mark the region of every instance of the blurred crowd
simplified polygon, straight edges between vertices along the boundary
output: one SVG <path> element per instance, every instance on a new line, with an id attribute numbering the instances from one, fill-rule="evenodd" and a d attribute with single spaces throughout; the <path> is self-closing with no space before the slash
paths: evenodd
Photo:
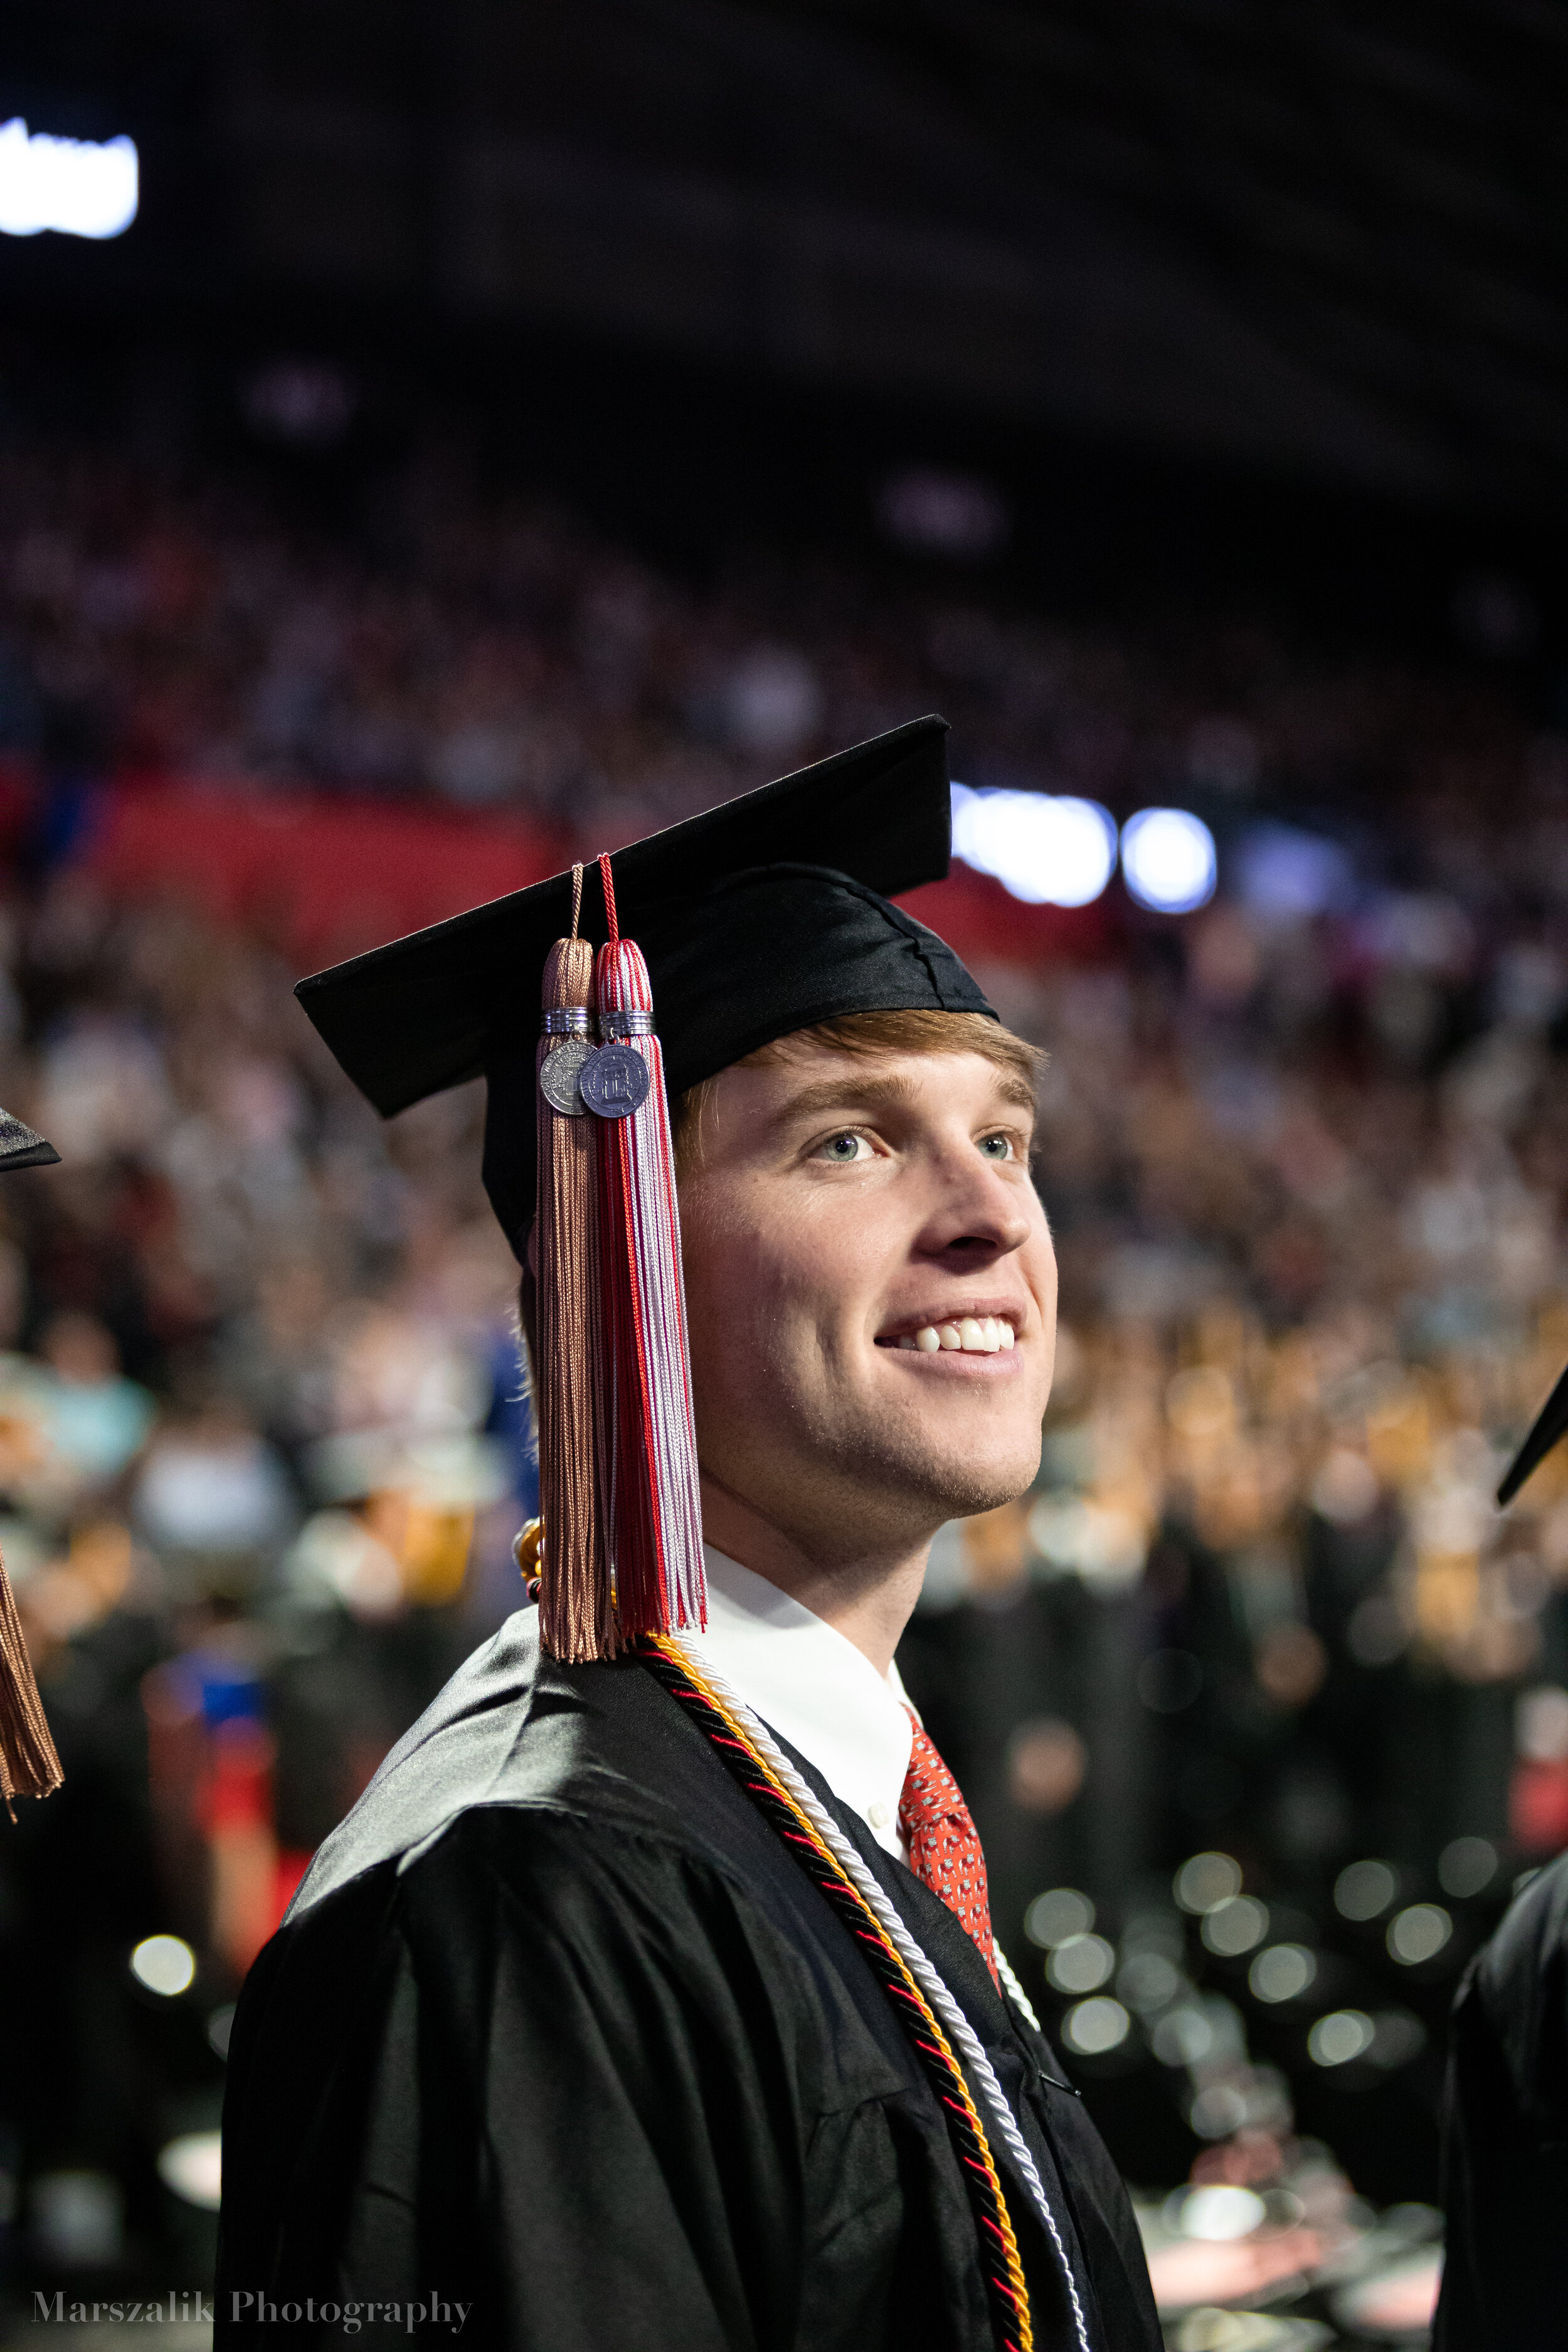
<path id="1" fill-rule="evenodd" d="M 203 2148 L 216 2121 L 228 2003 L 317 1845 L 451 1669 L 518 1598 L 510 1539 L 535 1499 L 515 1326 L 515 1269 L 478 1184 L 479 1104 L 472 1088 L 386 1129 L 339 1079 L 291 999 L 289 970 L 268 946 L 168 913 L 110 908 L 63 875 L 11 902 L 0 1098 L 49 1122 L 63 1160 L 49 1186 L 18 1175 L 0 1198 L 0 1536 L 66 1772 L 64 1790 L 0 1831 L 0 1981 L 13 2021 L 0 2052 L 0 2175 L 26 2178 L 27 2244 L 47 2271 L 149 2257 L 210 2216 L 209 2181 L 173 2189 L 155 2167 L 171 2145 Z"/>
<path id="2" fill-rule="evenodd" d="M 1430 2193 L 1436 2054 L 1453 1975 L 1521 1872 L 1568 1843 L 1568 1473 L 1550 1465 L 1506 1519 L 1489 1501 L 1502 1459 L 1568 1355 L 1562 1220 L 1568 1166 L 1568 750 L 1476 677 L 1305 652 L 1260 625 L 1141 620 L 1089 629 L 874 566 L 755 556 L 700 589 L 436 456 L 407 470 L 334 534 L 238 481 L 162 482 L 102 452 L 31 449 L 0 458 L 0 740 L 24 774 L 183 772 L 239 793 L 283 783 L 532 810 L 599 847 L 933 707 L 946 711 L 968 780 L 1205 806 L 1222 839 L 1220 895 L 1179 920 L 1114 904 L 1078 961 L 981 971 L 1003 1017 L 1047 1049 L 1038 1175 L 1062 1260 L 1064 1329 L 1039 1485 L 1021 1504 L 942 1534 L 906 1652 L 908 1679 L 980 1817 L 1000 1933 L 1044 1999 L 1135 2179 L 1268 2181 L 1300 2116 L 1381 2199 Z M 336 1075 L 290 998 L 295 972 L 276 938 L 184 911 L 113 904 L 40 837 L 0 915 L 0 1101 L 51 1138 L 65 1163 L 0 1189 L 0 1532 L 68 1777 L 63 1793 L 0 1831 L 0 1984 L 30 2029 L 0 2054 L 0 2178 L 17 2177 L 31 2261 L 88 2265 L 182 2246 L 204 2200 L 159 2164 L 215 2123 L 229 2003 L 307 1859 L 455 1662 L 517 1599 L 509 1543 L 533 1499 L 509 1256 L 479 1193 L 474 1089 L 381 1125 Z"/>
<path id="3" fill-rule="evenodd" d="M 1300 2116 L 1380 2200 L 1434 2197 L 1444 2019 L 1457 1977 L 1523 1873 L 1568 1843 L 1568 1475 L 1554 1459 L 1505 1517 L 1492 1498 L 1507 1454 L 1568 1359 L 1560 1232 L 1564 1130 L 1555 980 L 1525 1003 L 1496 993 L 1466 1043 L 1433 1066 L 1391 1049 L 1372 1019 L 1377 968 L 1344 978 L 1349 921 L 1279 922 L 1228 900 L 1187 923 L 1180 963 L 1131 951 L 1119 965 L 1012 978 L 1011 1018 L 1050 1046 L 1039 1169 L 1063 1272 L 1061 1350 L 1037 1490 L 1022 1503 L 944 1533 L 906 1650 L 908 1679 L 984 1824 L 997 1916 L 1044 1967 L 1052 2023 L 1100 2085 L 1112 2147 L 1135 2179 L 1185 2172 L 1199 2143 L 1258 2129 L 1279 2153 Z M 1303 1024 L 1295 995 L 1304 963 L 1320 968 L 1318 1014 Z M 1247 979 L 1215 994 L 1213 966 Z"/>
<path id="4" fill-rule="evenodd" d="M 556 506 L 484 476 L 456 446 L 437 446 L 344 499 L 311 476 L 292 482 L 232 470 L 172 478 L 105 448 L 30 446 L 14 434 L 0 458 L 0 749 L 248 787 L 289 783 L 531 812 L 593 839 L 626 839 L 929 709 L 946 714 L 972 784 L 1036 784 L 1088 794 L 1118 810 L 1195 793 L 1240 809 L 1259 794 L 1339 807 L 1372 842 L 1391 818 L 1410 836 L 1402 855 L 1463 896 L 1536 879 L 1542 853 L 1563 865 L 1563 832 L 1488 844 L 1485 885 L 1471 855 L 1484 811 L 1519 794 L 1531 755 L 1509 703 L 1475 682 L 1356 650 L 1315 651 L 1257 620 L 1131 609 L 1114 626 L 1067 625 L 931 569 L 752 546 L 731 551 L 699 578 L 672 576 Z M 1480 582 L 1460 597 L 1471 642 L 1501 647 L 1531 621 L 1502 583 Z"/>

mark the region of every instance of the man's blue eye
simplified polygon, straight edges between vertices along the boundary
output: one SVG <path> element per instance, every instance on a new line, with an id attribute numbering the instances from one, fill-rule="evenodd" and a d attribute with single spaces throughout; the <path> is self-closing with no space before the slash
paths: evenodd
<path id="1" fill-rule="evenodd" d="M 982 1139 L 980 1148 L 983 1153 L 999 1160 L 1011 1159 L 1013 1150 L 1011 1139 L 1007 1136 L 995 1135 Z"/>
<path id="2" fill-rule="evenodd" d="M 846 1133 L 828 1139 L 823 1148 L 827 1156 L 841 1161 L 851 1161 L 858 1157 L 861 1139 L 858 1134 Z"/>

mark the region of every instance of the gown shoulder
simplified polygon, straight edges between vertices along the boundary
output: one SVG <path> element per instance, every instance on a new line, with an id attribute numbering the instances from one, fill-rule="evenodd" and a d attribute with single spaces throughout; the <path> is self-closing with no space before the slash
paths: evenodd
<path id="1" fill-rule="evenodd" d="M 1444 2154 L 1447 2248 L 1435 2337 L 1437 2352 L 1494 2352 L 1497 2347 L 1568 2347 L 1568 2242 L 1560 2220 L 1568 2200 L 1568 1855 L 1548 1865 L 1517 1898 L 1467 1973 L 1456 2003 L 1451 2033 Z"/>
<path id="2" fill-rule="evenodd" d="M 700 1844 L 703 1793 L 713 1786 L 699 1736 L 662 1699 L 635 1659 L 574 1667 L 560 1665 L 540 1651 L 537 1608 L 514 1612 L 463 1664 L 386 1758 L 356 1806 L 321 1845 L 291 1906 L 290 1919 L 308 1912 L 367 1872 L 390 1863 L 401 1871 L 467 1811 L 483 1808 L 531 1806 L 612 1821 Z"/>

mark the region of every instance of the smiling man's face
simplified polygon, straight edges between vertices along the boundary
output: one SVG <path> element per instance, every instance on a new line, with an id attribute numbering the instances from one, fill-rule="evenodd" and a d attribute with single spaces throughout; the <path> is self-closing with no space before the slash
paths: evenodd
<path id="1" fill-rule="evenodd" d="M 680 1196 L 699 1451 L 710 1517 L 737 1510 L 761 1519 L 824 1567 L 927 1538 L 944 1519 L 984 1510 L 1023 1493 L 1037 1471 L 1055 1344 L 1056 1265 L 1048 1227 L 1028 1169 L 1034 1110 L 1027 1078 L 976 1052 L 846 1052 L 803 1038 L 723 1073 L 709 1091 L 692 1163 L 681 1175 Z"/>

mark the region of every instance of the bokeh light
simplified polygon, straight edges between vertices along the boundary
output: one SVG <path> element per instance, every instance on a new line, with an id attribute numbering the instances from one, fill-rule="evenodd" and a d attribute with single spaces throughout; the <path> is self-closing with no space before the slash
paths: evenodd
<path id="1" fill-rule="evenodd" d="M 1315 1955 L 1302 1944 L 1286 1943 L 1268 1947 L 1253 1959 L 1248 1977 L 1249 1988 L 1256 1998 L 1267 2003 L 1276 2004 L 1297 2000 L 1312 1986 L 1318 1973 Z"/>
<path id="2" fill-rule="evenodd" d="M 1494 1880 L 1500 1864 L 1496 1846 L 1482 1837 L 1467 1835 L 1451 1841 L 1439 1854 L 1437 1868 L 1439 1882 L 1445 1893 L 1458 1899 L 1472 1897 L 1484 1891 Z"/>
<path id="3" fill-rule="evenodd" d="M 1206 1914 L 1238 1895 L 1243 1882 L 1240 1865 L 1231 1855 L 1218 1852 L 1195 1854 L 1184 1863 L 1174 1876 L 1173 1892 L 1177 1902 L 1184 1911 L 1194 1915 Z"/>
<path id="4" fill-rule="evenodd" d="M 1087 1934 L 1093 1927 L 1096 1916 L 1095 1906 L 1089 1896 L 1077 1888 L 1067 1886 L 1049 1889 L 1034 1898 L 1026 1913 L 1025 1929 L 1031 1941 L 1043 1948 L 1050 1948 L 1072 1937 Z"/>
<path id="5" fill-rule="evenodd" d="M 170 1999 L 186 1991 L 195 1980 L 196 1966 L 195 1952 L 184 1940 L 167 1933 L 148 1937 L 137 1945 L 131 1955 L 132 1971 L 146 1990 Z"/>
<path id="6" fill-rule="evenodd" d="M 1368 1922 L 1383 1915 L 1395 1900 L 1399 1885 L 1395 1872 L 1384 1862 L 1368 1858 L 1347 1865 L 1339 1874 L 1334 1886 L 1334 1905 L 1343 1917 L 1357 1923 Z"/>
<path id="7" fill-rule="evenodd" d="M 1226 870 L 1245 904 L 1268 919 L 1307 918 L 1349 905 L 1354 893 L 1353 873 L 1349 856 L 1338 844 L 1289 824 L 1268 824 L 1253 827 L 1241 841 Z"/>
<path id="8" fill-rule="evenodd" d="M 1268 2212 L 1263 2200 L 1253 2191 L 1241 2185 L 1213 2183 L 1190 2189 L 1176 2200 L 1175 2222 L 1184 2235 L 1200 2241 L 1222 2242 L 1245 2237 L 1262 2225 Z"/>
<path id="9" fill-rule="evenodd" d="M 1100 804 L 1085 799 L 1003 789 L 975 791 L 956 783 L 952 786 L 952 845 L 954 854 L 975 870 L 994 877 L 1013 897 L 1026 903 L 1076 908 L 1090 903 L 1103 893 L 1114 869 L 1118 839 L 1114 821 Z"/>
<path id="10" fill-rule="evenodd" d="M 47 231 L 99 241 L 116 237 L 131 226 L 138 211 L 140 163 L 136 144 L 124 134 L 101 142 L 31 131 L 24 120 L 16 116 L 0 126 L 0 234 L 28 237 Z"/>
<path id="11" fill-rule="evenodd" d="M 1156 911 L 1173 913 L 1191 912 L 1205 904 L 1214 894 L 1217 871 L 1215 844 L 1208 826 L 1196 815 L 1178 808 L 1150 808 L 1132 816 L 1121 830 L 1121 862 L 1128 891 L 1139 904 Z"/>
<path id="12" fill-rule="evenodd" d="M 1315 2064 L 1329 2069 L 1348 2063 L 1368 2053 L 1375 2037 L 1372 2019 L 1360 2010 L 1342 2010 L 1324 2015 L 1314 2023 L 1308 2037 L 1308 2053 Z"/>
<path id="13" fill-rule="evenodd" d="M 168 2142 L 158 2154 L 157 2166 L 160 2179 L 182 2200 L 203 2210 L 216 2211 L 221 2204 L 221 2134 L 216 2129 L 184 2134 Z"/>
<path id="14" fill-rule="evenodd" d="M 1416 1904 L 1399 1911 L 1389 1924 L 1386 1939 L 1390 1955 L 1402 1965 L 1417 1966 L 1434 1959 L 1447 1945 L 1453 1934 L 1452 1917 L 1443 1906 L 1433 1904 Z"/>
<path id="15" fill-rule="evenodd" d="M 1052 1987 L 1060 1992 L 1082 1994 L 1095 1990 L 1110 1978 L 1115 1966 L 1115 1953 L 1110 1944 L 1098 1935 L 1076 1935 L 1057 1945 L 1047 1959 L 1046 1973 Z"/>
<path id="16" fill-rule="evenodd" d="M 1155 2054 L 1162 2063 L 1171 2066 L 1194 2066 L 1207 2059 L 1216 2041 L 1212 2018 L 1194 2003 L 1172 2009 L 1157 2022 L 1151 2041 Z"/>
<path id="17" fill-rule="evenodd" d="M 1131 2026 L 1128 2011 L 1114 1998 L 1101 1996 L 1080 2001 L 1068 2011 L 1062 2021 L 1062 2038 L 1068 2047 L 1078 2053 L 1089 2056 L 1103 2054 L 1123 2043 Z"/>
<path id="18" fill-rule="evenodd" d="M 1229 1897 L 1210 1908 L 1202 1918 L 1201 1937 L 1206 1948 L 1217 1956 L 1236 1957 L 1253 1949 L 1268 1933 L 1269 1915 L 1267 1907 L 1254 1897 L 1243 1895 Z"/>
<path id="19" fill-rule="evenodd" d="M 1117 1978 L 1117 1994 L 1141 2015 L 1159 2011 L 1177 1997 L 1182 1979 L 1176 1967 L 1164 1954 L 1153 1951 L 1134 1952 L 1125 1961 Z"/>

